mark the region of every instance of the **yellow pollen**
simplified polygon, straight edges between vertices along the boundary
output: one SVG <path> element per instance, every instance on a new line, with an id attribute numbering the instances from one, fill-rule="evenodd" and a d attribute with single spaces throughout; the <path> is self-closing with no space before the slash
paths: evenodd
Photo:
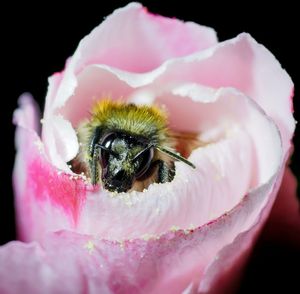
<path id="1" fill-rule="evenodd" d="M 175 232 L 179 230 L 180 228 L 177 226 L 173 225 L 170 229 L 170 231 Z"/>
<path id="2" fill-rule="evenodd" d="M 90 240 L 85 244 L 84 248 L 87 249 L 90 254 L 93 252 L 95 248 L 95 244 Z"/>

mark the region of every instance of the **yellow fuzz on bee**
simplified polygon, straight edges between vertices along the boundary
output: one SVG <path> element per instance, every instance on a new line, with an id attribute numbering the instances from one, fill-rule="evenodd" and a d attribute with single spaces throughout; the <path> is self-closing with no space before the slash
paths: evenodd
<path id="1" fill-rule="evenodd" d="M 156 134 L 160 140 L 158 141 L 163 141 L 167 131 L 167 114 L 160 108 L 154 105 L 149 106 L 145 105 L 140 105 L 138 106 L 132 103 L 125 103 L 121 101 L 114 101 L 109 99 L 105 99 L 97 102 L 92 109 L 92 115 L 90 121 L 91 125 L 104 126 L 110 129 L 119 129 L 134 135 L 138 135 L 147 137 Z"/>

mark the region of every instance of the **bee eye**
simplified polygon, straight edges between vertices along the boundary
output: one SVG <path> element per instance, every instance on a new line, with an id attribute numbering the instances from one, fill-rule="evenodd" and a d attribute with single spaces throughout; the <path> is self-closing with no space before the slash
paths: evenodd
<path id="1" fill-rule="evenodd" d="M 108 133 L 108 134 L 104 136 L 100 142 L 101 145 L 107 149 L 110 149 L 112 144 L 116 137 L 117 136 L 113 133 Z"/>
<path id="2" fill-rule="evenodd" d="M 100 163 L 102 168 L 106 168 L 108 164 L 109 158 L 109 152 L 105 150 L 101 149 L 100 152 Z"/>
<path id="3" fill-rule="evenodd" d="M 146 172 L 149 168 L 154 154 L 153 148 L 148 148 L 150 149 L 147 149 L 136 158 L 136 159 L 139 163 L 139 166 L 137 171 L 136 172 L 136 178 L 138 179 L 142 177 Z"/>
<path id="4" fill-rule="evenodd" d="M 100 148 L 100 163 L 102 167 L 102 168 L 106 168 L 108 164 L 109 160 L 109 156 L 113 153 L 111 150 L 111 146 L 113 142 L 115 139 L 115 134 L 111 133 L 110 133 L 105 136 L 104 136 L 100 142 L 100 146 L 101 144 L 102 148 Z"/>

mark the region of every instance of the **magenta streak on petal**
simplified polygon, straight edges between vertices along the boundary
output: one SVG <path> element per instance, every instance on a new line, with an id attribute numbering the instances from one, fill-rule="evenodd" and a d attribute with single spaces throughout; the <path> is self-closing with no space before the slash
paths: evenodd
<path id="1" fill-rule="evenodd" d="M 77 224 L 78 218 L 82 204 L 83 204 L 86 198 L 86 187 L 82 180 L 79 179 L 75 180 L 70 179 L 71 176 L 67 174 L 60 174 L 41 158 L 33 158 L 28 165 L 27 191 L 39 201 L 50 200 L 52 204 L 63 209 L 65 213 L 71 216 L 75 226 Z"/>

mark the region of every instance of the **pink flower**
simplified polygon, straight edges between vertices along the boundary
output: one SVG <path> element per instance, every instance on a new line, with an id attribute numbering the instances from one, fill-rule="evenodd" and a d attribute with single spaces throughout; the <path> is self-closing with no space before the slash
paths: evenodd
<path id="1" fill-rule="evenodd" d="M 33 100 L 28 94 L 20 97 L 20 108 L 13 114 L 17 127 L 16 142 L 18 151 L 15 165 L 14 178 L 20 240 L 30 243 L 11 242 L 0 249 L 0 293 L 41 293 L 80 293 L 219 293 L 231 288 L 270 212 L 278 191 L 290 150 L 295 124 L 292 113 L 293 82 L 272 54 L 249 35 L 242 34 L 233 39 L 218 43 L 214 30 L 195 24 L 150 14 L 139 4 L 133 3 L 116 11 L 82 40 L 73 56 L 69 59 L 63 72 L 54 74 L 50 79 L 43 120 L 41 137 L 39 133 L 39 117 Z M 73 173 L 67 163 L 77 155 L 79 147 L 75 129 L 96 100 L 107 95 L 114 99 L 122 97 L 129 102 L 165 105 L 170 114 L 170 124 L 173 129 L 199 133 L 201 140 L 208 144 L 193 151 L 189 158 L 196 166 L 194 170 L 180 162 L 176 162 L 176 175 L 172 183 L 152 184 L 147 191 L 126 193 L 113 196 L 104 189 L 95 190 L 82 176 Z"/>

